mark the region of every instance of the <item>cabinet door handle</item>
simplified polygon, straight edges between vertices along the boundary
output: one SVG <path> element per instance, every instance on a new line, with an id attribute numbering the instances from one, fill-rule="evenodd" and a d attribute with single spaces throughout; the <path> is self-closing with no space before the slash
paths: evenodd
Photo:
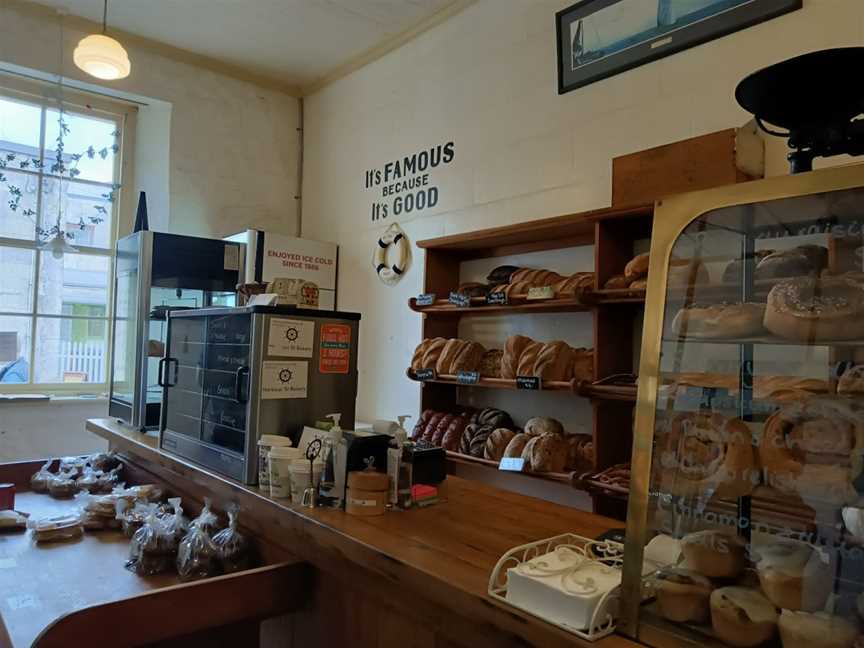
<path id="1" fill-rule="evenodd" d="M 166 385 L 164 380 L 165 374 L 165 367 L 168 357 L 164 357 L 159 360 L 158 364 L 157 373 L 157 383 L 159 386 L 164 388 Z"/>
<path id="2" fill-rule="evenodd" d="M 248 367 L 243 366 L 238 368 L 235 374 L 234 397 L 235 401 L 239 403 L 245 403 L 246 400 L 243 396 L 243 377 L 248 375 L 249 369 Z"/>
<path id="3" fill-rule="evenodd" d="M 179 372 L 179 363 L 176 359 L 168 357 L 164 357 L 159 360 L 157 375 L 157 382 L 160 387 L 172 387 L 176 385 Z M 168 378 L 169 363 L 174 362 L 174 383 L 171 383 Z"/>

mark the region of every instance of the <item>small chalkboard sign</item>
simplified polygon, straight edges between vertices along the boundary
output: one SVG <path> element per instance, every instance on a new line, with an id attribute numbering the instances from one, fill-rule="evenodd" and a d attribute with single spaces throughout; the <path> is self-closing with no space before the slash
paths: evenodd
<path id="1" fill-rule="evenodd" d="M 528 390 L 541 390 L 541 381 L 540 377 L 532 376 L 516 376 L 516 385 L 517 389 Z"/>
<path id="2" fill-rule="evenodd" d="M 472 304 L 470 298 L 468 295 L 456 292 L 450 292 L 448 302 L 458 307 L 468 307 Z"/>
<path id="3" fill-rule="evenodd" d="M 555 294 L 554 289 L 550 286 L 542 286 L 538 287 L 530 287 L 527 294 L 527 300 L 541 300 L 554 298 Z"/>
<path id="4" fill-rule="evenodd" d="M 507 297 L 506 293 L 502 291 L 496 292 L 491 292 L 487 295 L 486 300 L 487 304 L 492 305 L 507 305 L 508 303 Z"/>
<path id="5" fill-rule="evenodd" d="M 437 376 L 435 369 L 427 368 L 429 369 L 418 369 L 413 372 L 413 376 L 415 380 L 422 381 L 435 380 Z"/>
<path id="6" fill-rule="evenodd" d="M 468 384 L 470 385 L 479 383 L 480 377 L 480 373 L 477 371 L 457 371 L 456 376 L 457 382 L 461 384 Z"/>
<path id="7" fill-rule="evenodd" d="M 429 306 L 434 304 L 436 300 L 436 293 L 423 293 L 416 298 L 415 302 L 417 306 Z"/>
<path id="8" fill-rule="evenodd" d="M 506 471 L 521 472 L 525 472 L 525 460 L 520 457 L 508 457 L 506 458 L 502 458 L 499 464 L 499 470 Z"/>

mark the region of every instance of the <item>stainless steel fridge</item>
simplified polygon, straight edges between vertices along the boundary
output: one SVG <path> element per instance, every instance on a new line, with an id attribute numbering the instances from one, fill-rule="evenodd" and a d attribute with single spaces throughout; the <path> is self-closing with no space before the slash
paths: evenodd
<path id="1" fill-rule="evenodd" d="M 263 433 L 290 436 L 296 445 L 305 427 L 333 412 L 342 413 L 342 428 L 353 429 L 358 378 L 357 359 L 360 314 L 355 313 L 314 311 L 288 306 L 251 306 L 239 308 L 173 311 L 169 314 L 166 355 L 160 364 L 159 380 L 164 390 L 159 442 L 160 448 L 247 484 L 257 483 L 258 439 Z"/>

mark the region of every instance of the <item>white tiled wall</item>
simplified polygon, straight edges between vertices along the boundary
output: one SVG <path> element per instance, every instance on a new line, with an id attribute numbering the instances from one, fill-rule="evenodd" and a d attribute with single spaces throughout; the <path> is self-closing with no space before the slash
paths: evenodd
<path id="1" fill-rule="evenodd" d="M 368 211 L 375 193 L 364 189 L 364 170 L 420 149 L 453 140 L 457 146 L 454 163 L 431 174 L 441 189 L 441 200 L 437 208 L 399 221 L 412 241 L 443 235 L 606 206 L 611 199 L 611 161 L 614 156 L 742 124 L 750 117 L 733 100 L 734 85 L 749 72 L 808 50 L 861 44 L 864 33 L 864 3 L 859 0 L 804 0 L 804 9 L 558 97 L 557 93 L 554 12 L 573 3 L 569 0 L 484 0 L 376 62 L 307 98 L 303 235 L 340 243 L 340 309 L 361 311 L 359 417 L 364 420 L 417 412 L 420 390 L 403 376 L 421 330 L 420 316 L 410 312 L 405 302 L 422 287 L 422 254 L 415 248 L 414 267 L 396 288 L 385 287 L 377 280 L 371 264 L 372 252 L 383 225 L 370 223 Z"/>

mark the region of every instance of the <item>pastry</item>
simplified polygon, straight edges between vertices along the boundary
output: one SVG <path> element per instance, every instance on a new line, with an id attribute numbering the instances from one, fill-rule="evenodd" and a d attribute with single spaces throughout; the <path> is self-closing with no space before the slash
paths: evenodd
<path id="1" fill-rule="evenodd" d="M 818 648 L 852 648 L 858 634 L 858 630 L 855 624 L 839 616 L 833 616 L 824 612 L 810 613 L 783 609 L 781 613 L 778 624 L 783 648 L 799 648 L 803 647 Z"/>
<path id="2" fill-rule="evenodd" d="M 540 436 L 546 434 L 551 434 L 564 435 L 564 430 L 563 426 L 558 420 L 548 417 L 533 417 L 526 422 L 524 426 L 524 433 L 530 436 Z"/>
<path id="3" fill-rule="evenodd" d="M 708 284 L 710 279 L 708 272 L 703 263 L 699 261 L 672 259 L 669 264 L 667 276 L 667 287 L 683 287 Z"/>
<path id="4" fill-rule="evenodd" d="M 501 378 L 502 368 L 503 350 L 497 349 L 492 349 L 485 352 L 481 358 L 479 366 L 479 370 L 481 377 L 488 378 Z"/>
<path id="5" fill-rule="evenodd" d="M 745 554 L 746 544 L 744 539 L 732 532 L 726 531 L 705 530 L 688 534 L 681 539 L 681 548 L 687 567 L 709 578 L 736 578 L 742 571 L 745 565 Z"/>
<path id="6" fill-rule="evenodd" d="M 481 425 L 487 425 L 493 428 L 513 428 L 513 421 L 508 413 L 496 408 L 485 408 L 478 412 L 476 422 Z"/>
<path id="7" fill-rule="evenodd" d="M 480 425 L 477 428 L 471 439 L 469 450 L 471 455 L 475 457 L 482 458 L 484 454 L 487 440 L 495 429 L 490 425 Z"/>
<path id="8" fill-rule="evenodd" d="M 576 348 L 573 354 L 573 366 L 570 373 L 573 379 L 585 381 L 594 381 L 594 354 L 593 349 Z"/>
<path id="9" fill-rule="evenodd" d="M 624 289 L 629 287 L 631 280 L 629 280 L 623 275 L 614 275 L 607 280 L 604 285 L 604 289 Z"/>
<path id="10" fill-rule="evenodd" d="M 509 265 L 503 265 L 495 268 L 487 275 L 486 279 L 491 284 L 506 284 L 510 282 L 512 274 L 521 269 L 517 266 Z"/>
<path id="11" fill-rule="evenodd" d="M 520 335 L 515 335 L 510 337 L 506 340 L 504 351 L 502 358 L 501 373 L 501 377 L 507 379 L 516 379 L 520 356 L 527 346 L 533 342 L 530 338 Z"/>
<path id="12" fill-rule="evenodd" d="M 756 280 L 790 277 L 818 276 L 828 265 L 828 252 L 826 247 L 814 245 L 803 245 L 790 249 L 771 253 L 760 260 L 755 269 L 754 275 Z"/>
<path id="13" fill-rule="evenodd" d="M 502 458 L 517 458 L 522 457 L 525 446 L 531 437 L 527 434 L 523 433 L 516 433 L 507 445 L 502 455 Z"/>
<path id="14" fill-rule="evenodd" d="M 782 281 L 775 285 L 768 294 L 764 325 L 770 332 L 784 338 L 809 342 L 827 340 L 847 340 L 858 339 L 864 336 L 864 286 L 842 276 L 821 278 L 801 277 Z"/>
<path id="15" fill-rule="evenodd" d="M 647 288 L 647 278 L 641 278 L 637 279 L 630 283 L 629 288 L 633 290 L 643 290 Z"/>
<path id="16" fill-rule="evenodd" d="M 532 436 L 523 449 L 522 458 L 526 460 L 530 472 L 563 472 L 568 456 L 568 446 L 563 436 L 558 434 L 545 434 L 541 436 Z"/>
<path id="17" fill-rule="evenodd" d="M 742 268 L 744 264 L 744 259 L 738 258 L 729 262 L 725 268 L 722 277 L 722 283 L 740 283 L 742 279 Z M 764 258 L 774 252 L 774 250 L 760 250 L 754 252 L 754 271 L 757 264 Z"/>
<path id="18" fill-rule="evenodd" d="M 709 599 L 712 624 L 715 633 L 719 639 L 732 646 L 747 648 L 758 645 L 773 637 L 776 632 L 778 615 L 772 603 L 756 590 L 742 587 L 725 587 L 714 590 Z"/>
<path id="19" fill-rule="evenodd" d="M 485 348 L 479 343 L 469 341 L 460 347 L 450 367 L 449 373 L 455 374 L 460 371 L 476 371 L 480 366 L 481 361 L 485 352 Z"/>
<path id="20" fill-rule="evenodd" d="M 50 542 L 72 540 L 77 538 L 84 534 L 78 515 L 64 515 L 55 517 L 39 519 L 32 524 L 33 534 L 33 539 L 37 542 Z"/>
<path id="21" fill-rule="evenodd" d="M 647 275 L 649 266 L 649 253 L 643 253 L 636 256 L 627 263 L 624 270 L 624 277 L 630 282 L 631 282 Z"/>
<path id="22" fill-rule="evenodd" d="M 485 459 L 495 461 L 500 461 L 504 454 L 505 450 L 515 435 L 513 431 L 506 428 L 499 428 L 494 430 L 489 436 L 486 441 L 483 455 Z"/>
<path id="23" fill-rule="evenodd" d="M 842 396 L 814 396 L 804 401 L 786 403 L 765 422 L 758 453 L 768 485 L 784 493 L 797 494 L 803 499 L 838 505 L 853 502 L 858 496 L 852 484 L 862 473 L 861 453 L 864 448 L 864 410 L 857 400 Z"/>
<path id="24" fill-rule="evenodd" d="M 764 541 L 764 546 L 755 543 L 751 553 L 755 563 L 760 585 L 765 595 L 776 607 L 792 610 L 816 611 L 823 609 L 833 584 L 832 573 L 827 558 L 818 550 L 805 543 L 791 539 L 772 536 Z"/>
<path id="25" fill-rule="evenodd" d="M 568 370 L 572 372 L 574 350 L 562 341 L 552 341 L 544 344 L 538 354 L 531 373 L 519 375 L 531 375 L 539 377 L 545 382 L 550 381 L 563 381 L 569 379 Z"/>
<path id="26" fill-rule="evenodd" d="M 432 445 L 437 447 L 442 445 L 443 438 L 451 423 L 456 417 L 450 414 L 442 416 L 435 427 L 429 440 Z"/>
<path id="27" fill-rule="evenodd" d="M 447 341 L 444 346 L 435 364 L 436 373 L 440 375 L 453 373 L 451 369 L 454 360 L 463 346 L 468 345 L 467 341 L 453 338 Z"/>
<path id="28" fill-rule="evenodd" d="M 764 333 L 763 324 L 765 313 L 765 304 L 741 303 L 739 304 L 721 304 L 702 307 L 695 306 L 679 310 L 673 321 L 672 329 L 676 336 L 709 339 L 720 339 L 753 336 Z"/>
<path id="29" fill-rule="evenodd" d="M 485 297 L 489 291 L 489 287 L 488 285 L 475 282 L 467 282 L 459 285 L 456 292 L 469 297 Z"/>
<path id="30" fill-rule="evenodd" d="M 447 340 L 443 338 L 433 338 L 424 350 L 423 357 L 419 364 L 419 369 L 435 369 L 438 360 L 443 350 L 447 343 Z"/>
<path id="31" fill-rule="evenodd" d="M 524 350 L 521 354 L 516 372 L 516 376 L 534 376 L 534 367 L 540 352 L 543 347 L 543 343 L 537 342 L 531 342 Z"/>
<path id="32" fill-rule="evenodd" d="M 847 369 L 840 377 L 837 387 L 838 393 L 864 393 L 864 365 L 856 365 Z"/>
<path id="33" fill-rule="evenodd" d="M 714 588 L 710 581 L 699 573 L 689 570 L 677 568 L 669 568 L 658 573 L 655 578 L 654 588 L 660 613 L 666 619 L 679 623 L 704 623 L 710 618 L 709 598 Z"/>
<path id="34" fill-rule="evenodd" d="M 441 445 L 445 450 L 458 452 L 461 438 L 465 428 L 468 424 L 467 419 L 463 416 L 456 416 L 451 421 L 441 441 Z"/>
<path id="35" fill-rule="evenodd" d="M 717 412 L 701 412 L 683 412 L 672 416 L 658 430 L 659 465 L 662 471 L 660 478 L 667 492 L 684 497 L 702 496 L 709 497 L 715 493 L 720 497 L 739 497 L 751 494 L 759 475 L 750 428 L 738 418 L 727 418 Z"/>

